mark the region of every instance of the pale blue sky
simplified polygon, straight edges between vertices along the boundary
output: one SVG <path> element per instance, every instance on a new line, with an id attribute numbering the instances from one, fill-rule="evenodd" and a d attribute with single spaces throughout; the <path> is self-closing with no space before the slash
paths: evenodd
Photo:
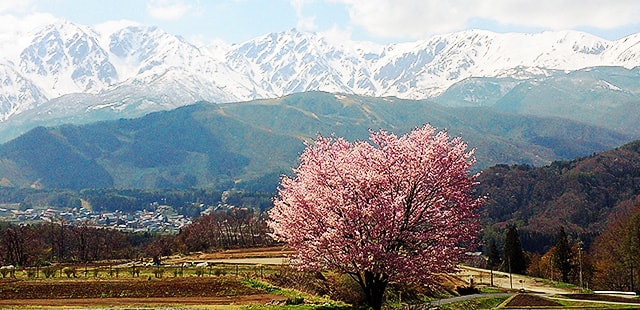
<path id="1" fill-rule="evenodd" d="M 640 31 L 640 1 L 636 0 L 412 0 L 195 0 L 113 0 L 107 1 L 83 0 L 0 0 L 0 31 L 21 31 L 56 18 L 63 18 L 75 23 L 93 25 L 115 20 L 129 20 L 148 25 L 156 25 L 170 33 L 182 36 L 196 43 L 206 43 L 218 39 L 231 43 L 240 43 L 271 32 L 280 32 L 293 28 L 327 34 L 336 37 L 385 43 L 402 42 L 428 38 L 433 35 L 458 31 L 472 28 L 501 32 L 538 32 L 546 30 L 582 30 L 607 39 L 614 40 Z"/>

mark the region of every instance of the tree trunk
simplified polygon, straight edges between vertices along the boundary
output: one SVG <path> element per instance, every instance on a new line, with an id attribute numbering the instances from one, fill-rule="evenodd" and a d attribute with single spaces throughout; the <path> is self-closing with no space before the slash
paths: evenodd
<path id="1" fill-rule="evenodd" d="M 388 281 L 386 275 L 376 274 L 369 271 L 364 271 L 364 283 L 360 283 L 363 289 L 365 294 L 367 304 L 374 310 L 380 310 L 382 307 L 383 297 Z"/>

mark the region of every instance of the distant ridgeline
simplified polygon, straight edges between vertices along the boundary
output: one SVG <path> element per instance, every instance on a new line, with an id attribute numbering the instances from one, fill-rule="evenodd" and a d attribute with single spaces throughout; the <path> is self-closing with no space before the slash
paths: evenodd
<path id="1" fill-rule="evenodd" d="M 66 125 L 49 128 L 40 127 L 0 146 L 0 186 L 74 189 L 115 187 L 120 188 L 209 188 L 224 190 L 232 188 L 256 191 L 274 191 L 281 175 L 290 172 L 306 142 L 314 139 L 318 133 L 327 136 L 334 134 L 351 140 L 367 138 L 369 129 L 383 129 L 401 134 L 428 122 L 452 136 L 461 136 L 476 152 L 478 162 L 474 167 L 477 171 L 497 164 L 524 164 L 539 166 L 558 160 L 570 159 L 617 147 L 638 137 L 638 118 L 627 116 L 640 114 L 631 109 L 624 120 L 613 119 L 611 128 L 604 128 L 598 124 L 562 118 L 505 112 L 492 107 L 447 107 L 425 100 L 409 100 L 309 92 L 279 98 L 227 104 L 214 104 L 203 102 L 169 111 L 152 113 L 141 118 L 99 122 L 85 125 Z M 615 130 L 615 125 L 636 130 Z"/>

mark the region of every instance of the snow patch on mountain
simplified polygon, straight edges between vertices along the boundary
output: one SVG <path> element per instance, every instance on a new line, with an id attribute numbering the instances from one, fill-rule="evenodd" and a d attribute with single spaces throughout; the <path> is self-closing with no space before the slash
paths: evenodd
<path id="1" fill-rule="evenodd" d="M 0 34 L 0 47 L 10 47 L 9 40 L 17 40 L 11 47 L 0 52 L 0 74 L 2 85 L 0 92 L 0 120 L 4 120 L 53 100 L 52 104 L 73 104 L 53 99 L 72 94 L 92 94 L 83 97 L 87 106 L 115 111 L 132 111 L 125 106 L 132 104 L 139 113 L 185 105 L 196 101 L 229 102 L 281 96 L 297 92 L 313 90 L 374 96 L 396 96 L 401 98 L 420 99 L 438 96 L 454 84 L 469 78 L 482 77 L 525 79 L 549 76 L 557 72 L 568 72 L 595 66 L 620 66 L 631 68 L 640 65 L 640 33 L 615 41 L 608 41 L 582 32 L 561 31 L 532 34 L 509 33 L 499 34 L 477 29 L 442 35 L 414 42 L 387 45 L 337 40 L 311 33 L 293 30 L 267 34 L 240 44 L 229 45 L 222 42 L 210 42 L 205 45 L 197 46 L 158 28 L 127 21 L 110 22 L 91 27 L 59 21 L 21 36 L 18 41 L 15 34 Z"/>
<path id="2" fill-rule="evenodd" d="M 32 108 L 46 100 L 45 96 L 39 88 L 21 74 L 14 70 L 14 66 L 9 63 L 4 63 L 0 62 L 0 84 L 1 88 L 0 97 L 0 121 L 4 121 L 11 116 Z"/>

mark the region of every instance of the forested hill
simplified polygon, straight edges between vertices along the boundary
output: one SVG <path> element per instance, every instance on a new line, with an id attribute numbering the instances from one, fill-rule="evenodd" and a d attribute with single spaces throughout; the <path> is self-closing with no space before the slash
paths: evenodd
<path id="1" fill-rule="evenodd" d="M 304 147 L 304 142 L 313 139 L 319 133 L 326 136 L 332 134 L 352 140 L 367 138 L 368 129 L 384 129 L 400 135 L 427 122 L 453 136 L 460 136 L 475 150 L 478 161 L 474 168 L 478 170 L 501 163 L 526 163 L 541 167 L 555 160 L 570 159 L 613 148 L 633 140 L 638 137 L 608 129 L 564 119 L 511 114 L 481 107 L 446 107 L 424 100 L 404 100 L 396 98 L 378 98 L 310 92 L 272 99 L 228 104 L 199 103 L 170 111 L 153 113 L 141 118 L 103 122 L 80 126 L 66 125 L 55 128 L 37 128 L 0 146 L 0 186 L 80 189 L 85 188 L 179 188 L 202 187 L 224 189 L 232 187 L 265 191 L 274 191 L 281 173 L 290 171 Z"/>
<path id="2" fill-rule="evenodd" d="M 640 195 L 640 141 L 636 141 L 618 148 L 571 161 L 557 161 L 548 166 L 536 168 L 526 165 L 500 165 L 484 170 L 479 179 L 479 192 L 487 196 L 486 219 L 490 224 L 485 232 L 486 237 L 498 237 L 504 226 L 514 224 L 518 226 L 525 249 L 538 251 L 545 250 L 543 246 L 552 244 L 559 227 L 563 226 L 568 232 L 588 243 L 607 226 L 609 215 L 623 204 Z"/>

